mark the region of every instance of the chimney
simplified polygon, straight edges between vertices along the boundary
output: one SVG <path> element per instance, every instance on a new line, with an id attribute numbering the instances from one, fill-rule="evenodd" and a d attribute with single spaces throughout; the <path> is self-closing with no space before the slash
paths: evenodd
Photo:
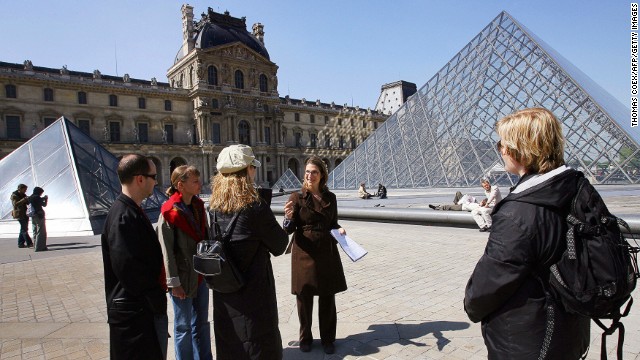
<path id="1" fill-rule="evenodd" d="M 193 23 L 193 7 L 187 4 L 183 4 L 181 8 L 182 18 L 182 28 L 183 38 L 182 53 L 185 55 L 189 53 L 194 47 L 194 41 L 191 36 L 193 32 L 194 28 Z"/>
<path id="2" fill-rule="evenodd" d="M 252 28 L 253 32 L 253 34 L 264 46 L 264 32 L 263 30 L 264 26 L 260 23 L 255 23 Z"/>

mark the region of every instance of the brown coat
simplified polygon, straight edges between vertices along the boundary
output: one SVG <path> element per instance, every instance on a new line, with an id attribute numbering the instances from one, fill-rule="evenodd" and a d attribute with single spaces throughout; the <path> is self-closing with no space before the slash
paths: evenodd
<path id="1" fill-rule="evenodd" d="M 294 214 L 292 220 L 285 224 L 285 229 L 289 234 L 293 233 L 292 246 L 292 293 L 298 295 L 330 295 L 345 291 L 347 287 L 339 252 L 337 246 L 337 242 L 330 233 L 330 230 L 339 228 L 336 195 L 329 191 L 322 192 L 322 200 L 315 199 L 311 193 L 304 190 L 300 193 L 294 193 L 288 199 L 294 202 Z"/>

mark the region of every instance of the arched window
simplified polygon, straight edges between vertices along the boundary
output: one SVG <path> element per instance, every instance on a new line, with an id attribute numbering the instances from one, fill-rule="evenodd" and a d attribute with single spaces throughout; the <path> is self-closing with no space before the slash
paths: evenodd
<path id="1" fill-rule="evenodd" d="M 259 84 L 261 93 L 262 92 L 268 92 L 268 83 L 266 75 L 262 74 L 261 74 L 259 78 Z"/>
<path id="2" fill-rule="evenodd" d="M 217 70 L 215 66 L 209 66 L 208 69 L 208 76 L 207 81 L 209 85 L 218 85 L 217 74 Z"/>
<path id="3" fill-rule="evenodd" d="M 242 72 L 243 71 L 237 70 L 235 72 L 235 87 L 238 89 L 244 89 L 244 76 Z"/>
<path id="4" fill-rule="evenodd" d="M 248 122 L 244 120 L 241 120 L 238 125 L 239 143 L 247 145 L 251 145 L 250 142 L 250 127 Z"/>

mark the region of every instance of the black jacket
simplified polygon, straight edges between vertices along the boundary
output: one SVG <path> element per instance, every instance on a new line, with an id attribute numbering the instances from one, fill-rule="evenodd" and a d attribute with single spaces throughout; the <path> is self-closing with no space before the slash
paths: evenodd
<path id="1" fill-rule="evenodd" d="M 278 324 L 278 312 L 275 283 L 270 257 L 281 255 L 285 250 L 288 243 L 288 236 L 278 223 L 267 202 L 260 202 L 242 211 L 233 228 L 228 249 L 227 256 L 231 257 L 244 275 L 245 286 L 235 293 L 221 293 L 213 291 L 214 328 L 217 359 L 241 360 L 246 359 L 282 359 L 282 342 Z M 224 231 L 234 214 L 217 214 L 219 227 Z"/>
<path id="2" fill-rule="evenodd" d="M 570 202 L 577 190 L 578 171 L 563 167 L 541 176 L 525 175 L 507 197 L 497 204 L 492 214 L 493 225 L 484 254 L 478 262 L 466 288 L 464 303 L 465 311 L 473 322 L 482 321 L 482 332 L 490 359 L 538 359 L 541 352 L 546 351 L 546 359 L 578 359 L 587 349 L 589 343 L 590 319 L 570 314 L 564 311 L 561 305 L 546 294 L 544 288 L 548 289 L 549 267 L 559 260 L 566 247 L 565 235 L 567 228 L 565 217 L 568 211 Z"/>
<path id="3" fill-rule="evenodd" d="M 167 303 L 165 290 L 162 285 L 165 281 L 163 259 L 160 244 L 151 223 L 142 210 L 130 197 L 120 194 L 109 211 L 101 238 L 103 259 L 108 320 L 110 327 L 110 337 L 111 357 L 117 359 L 158 359 L 162 358 L 154 324 L 154 314 L 166 315 Z"/>

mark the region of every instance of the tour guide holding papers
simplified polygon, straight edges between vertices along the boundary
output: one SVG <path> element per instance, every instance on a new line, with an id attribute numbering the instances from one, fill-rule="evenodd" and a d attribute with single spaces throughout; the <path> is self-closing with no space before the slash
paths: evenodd
<path id="1" fill-rule="evenodd" d="M 292 256 L 292 293 L 296 295 L 300 328 L 299 339 L 301 352 L 310 352 L 313 339 L 311 330 L 312 324 L 313 297 L 318 296 L 320 336 L 324 352 L 331 355 L 335 350 L 334 344 L 336 335 L 337 317 L 335 302 L 335 294 L 346 290 L 347 286 L 336 240 L 329 231 L 336 228 L 343 235 L 347 233 L 338 223 L 337 201 L 335 194 L 329 191 L 326 185 L 328 174 L 326 166 L 320 158 L 313 156 L 306 161 L 304 181 L 301 193 L 292 193 L 284 207 L 285 213 L 284 228 L 289 234 L 293 233 L 290 249 Z"/>

